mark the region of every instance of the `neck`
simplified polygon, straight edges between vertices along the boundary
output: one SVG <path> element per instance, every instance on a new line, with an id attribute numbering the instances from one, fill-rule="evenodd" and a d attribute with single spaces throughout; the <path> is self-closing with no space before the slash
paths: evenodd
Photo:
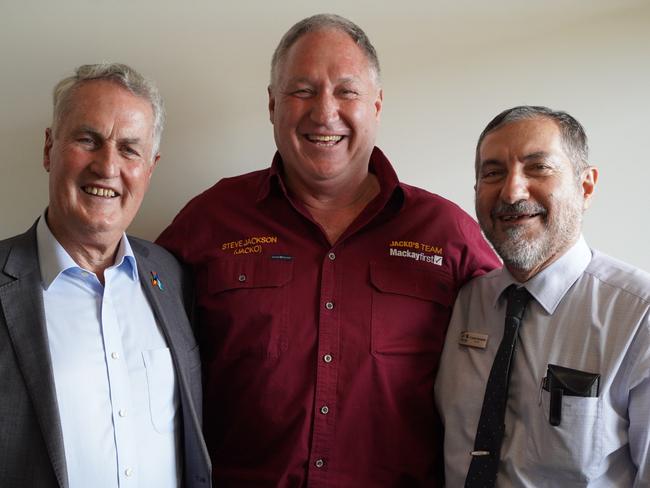
<path id="1" fill-rule="evenodd" d="M 102 246 L 89 246 L 76 243 L 68 245 L 61 243 L 73 260 L 82 268 L 95 274 L 100 282 L 104 285 L 104 273 L 107 268 L 114 264 L 119 242 L 119 240 L 111 246 L 106 247 Z"/>
<path id="2" fill-rule="evenodd" d="M 368 171 L 360 181 L 345 184 L 334 184 L 318 185 L 308 187 L 297 183 L 289 178 L 288 186 L 292 194 L 300 200 L 305 206 L 314 220 L 323 228 L 330 244 L 334 244 L 343 233 L 369 203 L 376 197 L 380 190 L 380 186 L 377 177 Z"/>
<path id="3" fill-rule="evenodd" d="M 100 282 L 104 285 L 104 271 L 109 267 L 114 264 L 117 251 L 122 235 L 117 236 L 113 235 L 104 239 L 100 238 L 106 236 L 101 236 L 93 235 L 94 239 L 77 239 L 66 234 L 49 225 L 48 226 L 53 235 L 56 239 L 78 266 L 95 274 Z"/>

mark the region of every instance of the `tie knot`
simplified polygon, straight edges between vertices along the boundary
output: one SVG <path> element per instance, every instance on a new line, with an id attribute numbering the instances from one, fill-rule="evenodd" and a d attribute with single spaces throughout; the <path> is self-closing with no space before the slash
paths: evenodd
<path id="1" fill-rule="evenodd" d="M 528 303 L 531 298 L 530 294 L 525 287 L 518 287 L 513 284 L 508 287 L 507 292 L 507 305 L 506 316 L 513 316 L 521 319 Z"/>

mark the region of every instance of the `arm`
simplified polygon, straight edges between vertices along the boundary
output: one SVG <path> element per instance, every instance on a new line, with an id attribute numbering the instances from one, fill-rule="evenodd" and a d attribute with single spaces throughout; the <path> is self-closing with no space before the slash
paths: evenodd
<path id="1" fill-rule="evenodd" d="M 628 399 L 628 412 L 629 424 L 628 431 L 630 454 L 633 462 L 638 470 L 633 487 L 638 488 L 650 486 L 650 424 L 649 420 L 650 416 L 650 312 L 647 312 L 642 322 L 638 336 L 634 338 L 633 347 L 639 354 L 633 354 L 634 364 L 630 369 L 633 375 L 629 379 L 631 386 Z"/>

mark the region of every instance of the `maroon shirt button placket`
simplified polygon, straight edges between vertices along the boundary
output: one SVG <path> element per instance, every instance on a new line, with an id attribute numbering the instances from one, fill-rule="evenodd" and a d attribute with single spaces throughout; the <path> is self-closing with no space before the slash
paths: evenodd
<path id="1" fill-rule="evenodd" d="M 310 480 L 310 485 L 315 487 L 326 486 L 332 481 L 327 479 L 327 461 L 331 451 L 332 444 L 335 440 L 333 436 L 335 419 L 333 414 L 336 401 L 335 395 L 338 372 L 338 366 L 333 363 L 333 351 L 338 348 L 339 328 L 336 299 L 336 285 L 337 281 L 334 267 L 337 257 L 335 251 L 331 250 L 326 253 L 322 262 L 321 293 L 322 311 L 319 318 L 318 337 L 319 362 L 317 366 L 315 418 L 311 452 L 312 456 Z"/>

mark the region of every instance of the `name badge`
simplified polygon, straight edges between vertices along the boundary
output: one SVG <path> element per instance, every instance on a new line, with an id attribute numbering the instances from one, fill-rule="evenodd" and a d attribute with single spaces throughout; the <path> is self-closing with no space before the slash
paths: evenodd
<path id="1" fill-rule="evenodd" d="M 467 331 L 463 331 L 460 335 L 459 344 L 463 346 L 485 349 L 487 346 L 488 339 L 488 335 L 476 332 Z"/>

